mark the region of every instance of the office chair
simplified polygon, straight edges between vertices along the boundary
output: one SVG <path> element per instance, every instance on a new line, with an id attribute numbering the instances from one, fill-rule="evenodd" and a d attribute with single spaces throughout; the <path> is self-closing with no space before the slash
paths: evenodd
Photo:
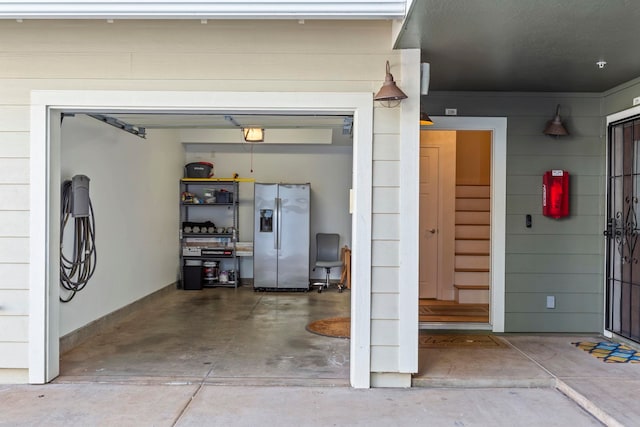
<path id="1" fill-rule="evenodd" d="M 326 276 L 325 282 L 314 283 L 315 286 L 319 286 L 318 292 L 321 293 L 323 288 L 328 288 L 331 268 L 336 267 L 340 267 L 344 264 L 340 256 L 339 242 L 340 238 L 339 234 L 331 233 L 316 233 L 316 243 L 317 251 L 315 265 L 313 269 L 315 271 L 316 268 L 325 268 Z M 338 292 L 342 292 L 342 283 L 338 283 Z"/>

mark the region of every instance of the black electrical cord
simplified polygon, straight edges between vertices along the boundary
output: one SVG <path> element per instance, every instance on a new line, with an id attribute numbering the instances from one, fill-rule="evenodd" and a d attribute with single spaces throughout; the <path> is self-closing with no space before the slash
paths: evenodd
<path id="1" fill-rule="evenodd" d="M 73 257 L 69 258 L 63 253 L 64 231 L 71 215 L 72 191 L 72 180 L 63 182 L 62 192 L 60 234 L 60 283 L 63 288 L 71 293 L 64 297 L 60 295 L 60 301 L 64 303 L 71 301 L 77 292 L 81 291 L 95 272 L 97 258 L 95 244 L 95 227 L 92 203 L 89 198 L 89 215 L 85 217 L 75 217 L 73 251 Z"/>

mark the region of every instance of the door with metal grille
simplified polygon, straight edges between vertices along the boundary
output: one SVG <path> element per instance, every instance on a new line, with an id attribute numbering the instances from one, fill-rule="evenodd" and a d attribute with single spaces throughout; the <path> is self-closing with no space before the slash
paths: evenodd
<path id="1" fill-rule="evenodd" d="M 638 216 L 640 212 L 639 206 L 640 188 L 640 117 L 636 117 L 609 125 L 608 166 L 608 189 L 607 228 L 604 233 L 607 238 L 606 262 L 606 319 L 605 326 L 608 331 L 640 343 L 640 252 L 639 243 L 640 222 Z"/>

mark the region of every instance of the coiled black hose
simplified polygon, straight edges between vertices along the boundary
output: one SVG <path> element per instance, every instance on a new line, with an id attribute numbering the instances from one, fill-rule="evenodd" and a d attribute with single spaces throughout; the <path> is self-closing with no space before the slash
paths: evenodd
<path id="1" fill-rule="evenodd" d="M 71 216 L 72 190 L 72 180 L 63 182 L 62 193 L 60 233 L 60 285 L 69 292 L 66 296 L 60 295 L 60 301 L 64 303 L 71 301 L 77 292 L 81 291 L 94 274 L 97 260 L 95 241 L 95 224 L 92 204 L 89 198 L 89 215 L 84 217 L 75 217 L 73 249 L 72 257 L 68 258 L 63 251 L 64 234 L 66 226 Z"/>

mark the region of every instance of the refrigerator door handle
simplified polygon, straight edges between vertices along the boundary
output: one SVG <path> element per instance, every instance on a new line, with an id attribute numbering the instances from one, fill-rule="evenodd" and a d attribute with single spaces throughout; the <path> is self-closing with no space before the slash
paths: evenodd
<path id="1" fill-rule="evenodd" d="M 278 209 L 278 199 L 274 197 L 274 208 L 272 222 L 273 220 L 273 249 L 277 250 L 278 248 L 278 216 L 279 218 Z"/>
<path id="2" fill-rule="evenodd" d="M 276 240 L 276 245 L 275 249 L 280 250 L 281 248 L 281 241 L 282 219 L 282 202 L 281 198 L 276 198 L 276 210 L 277 214 L 276 223 L 276 234 L 275 232 Z"/>

